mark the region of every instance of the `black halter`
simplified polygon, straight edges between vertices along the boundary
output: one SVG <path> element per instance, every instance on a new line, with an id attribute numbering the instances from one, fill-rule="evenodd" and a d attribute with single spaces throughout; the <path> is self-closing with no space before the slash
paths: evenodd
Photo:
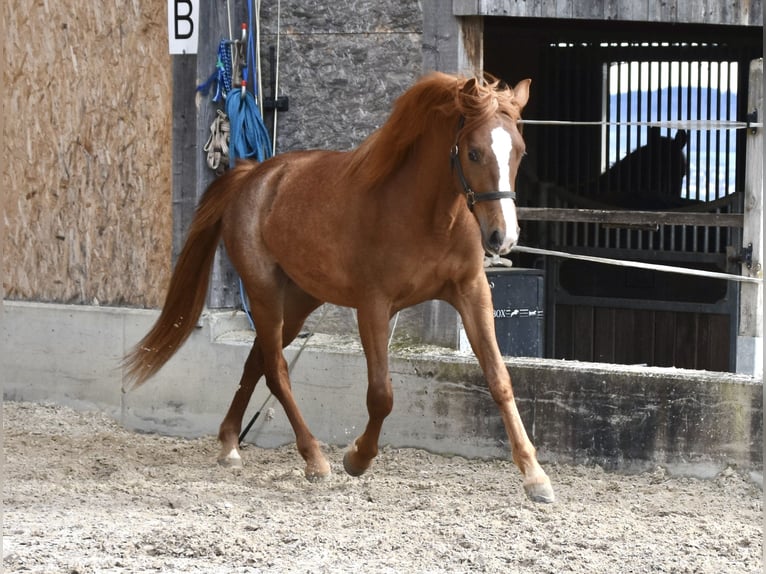
<path id="1" fill-rule="evenodd" d="M 473 209 L 476 203 L 487 201 L 492 201 L 504 199 L 516 200 L 516 193 L 512 191 L 490 191 L 477 193 L 471 188 L 466 179 L 461 164 L 457 137 L 451 153 L 451 160 L 452 166 L 456 169 L 466 197 L 469 210 L 473 211 Z M 465 120 L 461 116 L 458 128 L 458 132 L 462 129 Z"/>

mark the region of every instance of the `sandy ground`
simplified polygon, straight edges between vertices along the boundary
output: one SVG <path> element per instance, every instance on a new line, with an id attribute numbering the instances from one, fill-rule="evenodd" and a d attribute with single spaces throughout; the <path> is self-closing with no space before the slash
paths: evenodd
<path id="1" fill-rule="evenodd" d="M 519 474 L 509 461 L 448 458 L 418 450 L 384 448 L 369 473 L 356 479 L 343 474 L 341 449 L 327 447 L 334 474 L 328 481 L 314 485 L 303 478 L 301 459 L 292 446 L 269 451 L 250 446 L 243 451 L 246 468 L 234 471 L 216 466 L 217 443 L 213 437 L 191 440 L 129 432 L 101 413 L 79 413 L 64 407 L 5 402 L 3 406 L 4 447 L 3 528 L 3 561 L 6 572 L 86 573 L 137 572 L 228 573 L 242 572 L 381 573 L 391 572 L 652 573 L 753 573 L 762 571 L 762 491 L 731 468 L 709 481 L 667 476 L 663 470 L 628 477 L 582 466 L 546 465 L 559 499 L 554 505 L 536 505 L 524 499 Z"/>

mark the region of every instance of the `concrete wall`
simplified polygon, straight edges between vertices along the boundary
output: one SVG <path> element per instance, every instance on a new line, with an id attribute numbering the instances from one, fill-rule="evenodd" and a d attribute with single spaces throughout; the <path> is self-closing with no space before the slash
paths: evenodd
<path id="1" fill-rule="evenodd" d="M 760 473 L 763 460 L 762 381 L 739 375 L 669 369 L 619 366 L 536 359 L 508 359 L 523 420 L 544 461 L 596 463 L 615 470 L 635 470 L 661 464 L 676 472 L 711 476 L 728 464 Z M 5 400 L 46 401 L 108 411 L 130 428 L 191 436 L 215 434 L 236 387 L 252 336 L 242 316 L 228 312 L 205 314 L 188 342 L 155 378 L 138 390 L 125 392 L 118 360 L 149 328 L 158 314 L 154 311 L 6 302 L 0 328 L 2 351 L 0 362 Z M 395 394 L 395 408 L 384 427 L 383 444 L 409 446 L 472 457 L 508 457 L 503 425 L 473 356 L 438 348 L 408 347 L 395 343 L 390 365 Z M 366 421 L 365 402 L 366 374 L 364 357 L 356 338 L 319 335 L 310 338 L 291 376 L 297 399 L 314 433 L 323 441 L 344 446 L 360 433 Z M 294 441 L 280 405 L 271 400 L 247 440 L 265 447 Z M 263 404 L 268 395 L 265 385 L 257 387 L 247 418 Z M 305 339 L 300 339 L 286 351 L 289 362 Z"/>
<path id="2" fill-rule="evenodd" d="M 408 88 L 422 73 L 421 39 L 423 20 L 419 1 L 396 1 L 370 2 L 366 0 L 347 2 L 328 2 L 324 0 L 281 0 L 280 26 L 277 30 L 277 0 L 262 1 L 262 58 L 264 94 L 270 96 L 268 48 L 277 45 L 276 32 L 280 32 L 279 94 L 289 96 L 290 110 L 280 115 L 278 121 L 277 152 L 299 149 L 349 149 L 357 145 L 386 120 L 394 99 Z M 266 113 L 266 123 L 270 126 L 271 114 Z"/>
<path id="3" fill-rule="evenodd" d="M 267 97 L 273 96 L 270 78 L 273 70 L 268 51 L 279 42 L 278 95 L 289 99 L 289 110 L 278 115 L 276 138 L 277 153 L 294 150 L 315 149 L 347 150 L 357 145 L 386 120 L 394 100 L 423 73 L 421 42 L 423 19 L 420 2 L 412 0 L 329 2 L 325 0 L 264 0 L 261 4 L 261 93 Z M 203 3 L 201 10 L 203 27 L 199 52 L 196 56 L 174 56 L 173 61 L 174 92 L 173 163 L 174 233 L 173 256 L 179 253 L 198 199 L 215 176 L 206 164 L 203 150 L 218 104 L 195 95 L 194 87 L 205 80 L 214 69 L 219 40 L 229 35 L 226 8 L 223 4 Z M 211 308 L 230 308 L 239 305 L 238 279 L 222 252 L 214 265 L 208 304 Z M 233 0 L 231 17 L 234 30 L 247 18 L 246 1 Z M 273 113 L 264 110 L 264 122 L 270 133 L 273 125 Z M 278 25 L 277 4 L 281 7 Z"/>
<path id="4" fill-rule="evenodd" d="M 482 37 L 475 18 L 462 22 L 452 14 L 452 4 L 438 0 L 401 0 L 337 2 L 322 0 L 282 0 L 279 16 L 277 0 L 264 0 L 261 5 L 261 80 L 263 96 L 272 97 L 270 48 L 279 46 L 279 96 L 289 98 L 289 111 L 277 114 L 277 153 L 301 149 L 327 149 L 348 150 L 358 145 L 387 119 L 394 100 L 427 71 L 467 72 L 481 67 Z M 218 41 L 229 32 L 224 6 L 203 3 L 201 15 L 204 26 L 198 55 L 173 57 L 174 94 L 173 143 L 173 257 L 179 254 L 199 197 L 213 179 L 202 151 L 218 104 L 194 94 L 194 86 L 204 81 L 214 68 Z M 410 337 L 431 344 L 457 346 L 457 315 L 448 304 L 428 302 L 404 313 L 399 329 Z M 217 309 L 240 307 L 239 280 L 221 248 L 213 266 L 208 306 Z M 344 309 L 333 308 L 325 320 L 325 333 L 346 333 L 355 331 L 353 317 Z M 246 2 L 239 0 L 232 1 L 232 22 L 235 30 L 246 16 Z M 274 121 L 273 113 L 264 109 L 264 122 L 270 132 Z"/>

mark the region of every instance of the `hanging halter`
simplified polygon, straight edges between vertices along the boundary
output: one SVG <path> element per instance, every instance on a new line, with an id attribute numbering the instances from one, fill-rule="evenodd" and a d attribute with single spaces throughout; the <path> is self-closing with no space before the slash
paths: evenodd
<path id="1" fill-rule="evenodd" d="M 510 199 L 515 201 L 516 195 L 515 191 L 499 191 L 475 192 L 468 183 L 465 177 L 459 155 L 459 148 L 456 136 L 456 140 L 451 153 L 451 165 L 456 169 L 466 197 L 469 210 L 473 211 L 475 204 L 481 202 L 505 199 Z M 458 134 L 463 127 L 465 118 L 461 116 L 458 127 Z"/>

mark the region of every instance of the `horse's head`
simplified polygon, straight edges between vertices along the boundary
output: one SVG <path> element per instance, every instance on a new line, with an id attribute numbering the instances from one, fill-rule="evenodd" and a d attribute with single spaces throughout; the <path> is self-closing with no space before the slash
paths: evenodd
<path id="1" fill-rule="evenodd" d="M 461 112 L 460 129 L 452 153 L 456 187 L 466 195 L 468 205 L 479 223 L 484 250 L 491 254 L 507 254 L 518 241 L 520 232 L 515 203 L 515 184 L 517 172 L 526 148 L 518 124 L 520 112 L 528 101 L 530 80 L 523 80 L 511 89 L 493 78 L 482 84 L 472 79 L 465 82 L 458 95 L 458 106 Z"/>
<path id="2" fill-rule="evenodd" d="M 661 174 L 659 178 L 659 182 L 656 188 L 663 197 L 679 197 L 682 193 L 682 182 L 687 173 L 687 159 L 684 150 L 688 140 L 688 135 L 686 131 L 679 129 L 674 138 L 666 137 L 660 138 L 661 143 L 657 148 L 657 157 L 653 158 L 655 169 L 664 171 L 667 175 Z M 652 141 L 651 130 L 650 131 L 650 142 Z"/>
<path id="3" fill-rule="evenodd" d="M 644 197 L 642 208 L 647 208 L 660 199 L 677 198 L 682 195 L 682 182 L 687 173 L 687 160 L 684 149 L 688 141 L 688 133 L 680 129 L 674 137 L 661 136 L 660 127 L 650 127 L 646 144 L 634 150 L 613 165 L 604 175 L 607 182 L 614 181 L 622 192 L 632 192 Z"/>

